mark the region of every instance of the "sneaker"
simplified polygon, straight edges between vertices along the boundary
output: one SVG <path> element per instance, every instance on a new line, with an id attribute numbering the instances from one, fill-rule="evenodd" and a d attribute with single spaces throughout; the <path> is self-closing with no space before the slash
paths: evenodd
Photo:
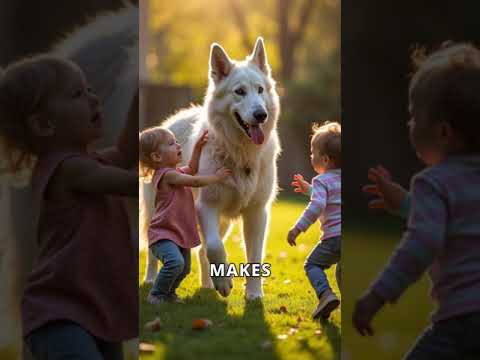
<path id="1" fill-rule="evenodd" d="M 327 289 L 321 294 L 319 299 L 319 303 L 316 309 L 312 315 L 313 319 L 317 319 L 321 317 L 324 319 L 328 319 L 331 313 L 339 306 L 340 302 L 336 295 L 329 289 Z"/>
<path id="2" fill-rule="evenodd" d="M 164 303 L 168 301 L 167 297 L 156 295 L 149 293 L 146 300 L 147 300 L 148 303 L 152 305 L 156 305 Z"/>

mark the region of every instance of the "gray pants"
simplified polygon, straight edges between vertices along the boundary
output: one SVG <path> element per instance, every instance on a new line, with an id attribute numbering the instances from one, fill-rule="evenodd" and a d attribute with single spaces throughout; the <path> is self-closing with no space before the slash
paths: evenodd
<path id="1" fill-rule="evenodd" d="M 68 321 L 57 321 L 46 325 L 34 331 L 26 337 L 25 342 L 35 360 L 123 360 L 122 346 L 121 342 L 108 342 L 97 338 L 80 326 L 75 323 Z"/>
<path id="2" fill-rule="evenodd" d="M 337 263 L 336 272 L 336 278 L 340 291 L 341 289 L 341 268 L 340 264 L 341 254 L 341 237 L 339 236 L 325 239 L 319 242 L 308 256 L 304 266 L 308 278 L 318 297 L 326 290 L 331 288 L 326 275 L 325 270 Z"/>
<path id="3" fill-rule="evenodd" d="M 480 359 L 480 343 L 477 338 L 480 333 L 480 312 L 476 312 L 470 314 L 454 317 L 434 324 L 425 330 L 409 353 L 405 356 L 404 360 L 476 360 Z"/>

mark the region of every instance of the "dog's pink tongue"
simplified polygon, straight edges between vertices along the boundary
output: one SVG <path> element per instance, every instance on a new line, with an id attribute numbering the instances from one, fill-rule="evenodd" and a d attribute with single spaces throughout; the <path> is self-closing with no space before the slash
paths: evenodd
<path id="1" fill-rule="evenodd" d="M 251 126 L 250 129 L 250 134 L 252 138 L 253 143 L 257 144 L 255 145 L 259 145 L 263 144 L 264 140 L 264 134 L 260 126 Z"/>

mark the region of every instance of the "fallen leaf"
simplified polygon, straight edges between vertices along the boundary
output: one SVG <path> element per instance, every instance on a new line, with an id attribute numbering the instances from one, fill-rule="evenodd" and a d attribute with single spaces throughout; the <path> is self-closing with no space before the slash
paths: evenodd
<path id="1" fill-rule="evenodd" d="M 288 284 L 292 282 L 291 281 L 290 279 L 287 279 L 283 281 L 284 284 Z"/>
<path id="2" fill-rule="evenodd" d="M 297 333 L 298 331 L 298 329 L 297 328 L 293 328 L 293 327 L 289 329 L 288 334 L 289 335 L 293 335 Z"/>
<path id="3" fill-rule="evenodd" d="M 264 341 L 260 344 L 260 347 L 263 349 L 268 349 L 272 347 L 272 342 L 270 340 L 266 340 Z"/>
<path id="4" fill-rule="evenodd" d="M 320 334 L 321 336 L 322 332 L 320 329 L 318 329 L 314 331 L 314 334 L 319 336 Z"/>
<path id="5" fill-rule="evenodd" d="M 277 334 L 277 339 L 282 340 L 284 340 L 288 338 L 288 335 L 286 334 L 279 334 L 278 336 Z"/>
<path id="6" fill-rule="evenodd" d="M 202 330 L 212 325 L 212 321 L 208 319 L 194 319 L 192 322 L 192 329 L 197 330 Z"/>
<path id="7" fill-rule="evenodd" d="M 297 318 L 297 322 L 301 322 L 304 321 L 303 317 L 299 316 Z"/>
<path id="8" fill-rule="evenodd" d="M 286 313 L 288 312 L 286 307 L 285 305 L 281 305 L 279 309 L 280 313 Z"/>
<path id="9" fill-rule="evenodd" d="M 282 259 L 286 259 L 288 257 L 288 253 L 285 251 L 281 251 L 278 256 L 278 258 Z"/>
<path id="10" fill-rule="evenodd" d="M 154 345 L 149 343 L 140 343 L 139 346 L 139 351 L 142 352 L 151 353 L 155 352 L 156 349 Z"/>
<path id="11" fill-rule="evenodd" d="M 145 324 L 144 328 L 146 331 L 155 332 L 160 330 L 162 326 L 160 318 L 159 319 L 158 317 L 153 320 Z"/>

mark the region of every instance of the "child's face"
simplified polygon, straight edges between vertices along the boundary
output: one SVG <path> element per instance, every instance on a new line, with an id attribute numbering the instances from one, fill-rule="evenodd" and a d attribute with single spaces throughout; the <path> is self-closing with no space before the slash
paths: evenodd
<path id="1" fill-rule="evenodd" d="M 74 64 L 66 63 L 66 66 L 59 71 L 57 84 L 57 88 L 52 90 L 52 94 L 49 98 L 47 104 L 44 114 L 52 124 L 54 131 L 54 136 L 60 143 L 72 146 L 85 146 L 102 136 L 103 117 L 98 98 L 91 90 L 87 84 L 83 72 Z"/>
<path id="2" fill-rule="evenodd" d="M 182 160 L 182 151 L 181 147 L 176 140 L 175 136 L 171 132 L 167 132 L 165 136 L 164 140 L 159 146 L 155 154 L 153 154 L 153 160 L 163 167 L 174 167 L 178 165 Z"/>
<path id="3" fill-rule="evenodd" d="M 311 164 L 313 168 L 318 174 L 322 174 L 327 170 L 329 169 L 330 165 L 330 159 L 327 155 L 321 154 L 318 148 L 317 144 L 315 144 L 312 139 L 311 148 Z"/>
<path id="4" fill-rule="evenodd" d="M 448 153 L 452 140 L 450 132 L 445 133 L 445 123 L 443 122 L 429 124 L 428 120 L 418 115 L 419 112 L 414 111 L 412 103 L 409 104 L 409 111 L 411 116 L 408 124 L 409 128 L 410 140 L 416 152 L 419 159 L 423 161 L 426 165 L 431 166 L 435 165 L 444 160 Z"/>

